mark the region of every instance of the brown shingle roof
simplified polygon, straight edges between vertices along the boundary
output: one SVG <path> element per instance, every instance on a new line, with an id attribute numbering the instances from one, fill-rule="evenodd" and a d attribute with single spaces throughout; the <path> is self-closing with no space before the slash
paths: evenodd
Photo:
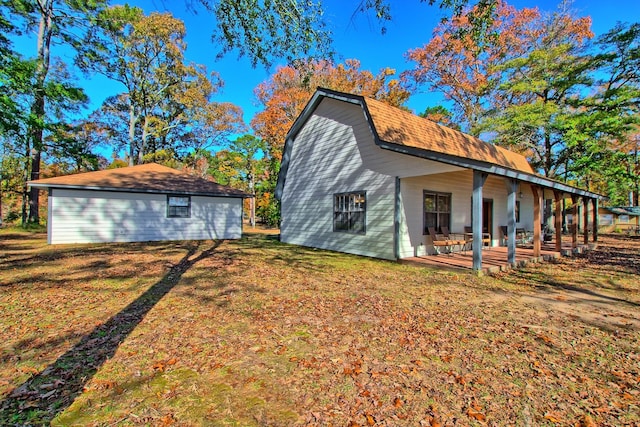
<path id="1" fill-rule="evenodd" d="M 46 188 L 67 188 L 97 190 L 109 190 L 133 192 L 169 193 L 201 195 L 239 197 L 248 196 L 240 190 L 233 189 L 199 177 L 193 176 L 171 168 L 153 163 L 130 167 L 82 173 L 38 180 L 29 182 L 30 186 Z"/>
<path id="2" fill-rule="evenodd" d="M 390 106 L 380 101 L 364 97 L 365 101 L 378 137 L 383 141 L 395 144 L 489 163 L 532 174 L 533 170 L 524 156 L 486 142 L 474 137 L 446 127 L 398 108 Z"/>

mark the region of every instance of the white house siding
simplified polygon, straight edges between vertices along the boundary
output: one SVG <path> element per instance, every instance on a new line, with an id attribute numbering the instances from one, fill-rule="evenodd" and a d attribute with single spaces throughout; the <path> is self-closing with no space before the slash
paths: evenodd
<path id="1" fill-rule="evenodd" d="M 49 198 L 49 244 L 70 243 L 130 242 L 139 241 L 184 240 L 229 239 L 241 238 L 242 229 L 241 218 L 242 199 L 236 198 L 191 196 L 191 218 L 166 218 L 167 194 L 159 194 L 53 189 Z"/>
<path id="2" fill-rule="evenodd" d="M 399 256 L 401 258 L 419 256 L 434 253 L 433 248 L 430 244 L 430 237 L 423 234 L 423 191 L 427 190 L 447 193 L 451 193 L 451 232 L 458 233 L 464 233 L 464 226 L 471 226 L 471 205 L 473 185 L 472 171 L 465 170 L 460 172 L 442 173 L 405 178 L 401 180 L 401 198 Z M 483 199 L 493 199 L 493 228 L 491 232 L 493 244 L 498 244 L 500 237 L 500 226 L 507 225 L 507 190 L 504 178 L 493 176 L 489 176 L 483 188 Z M 525 195 L 521 200 L 521 222 L 516 225 L 527 229 L 532 229 L 532 209 L 533 199 L 531 195 Z"/>
<path id="3" fill-rule="evenodd" d="M 324 99 L 306 123 L 293 142 L 289 166 L 281 200 L 282 204 L 281 240 L 289 243 L 387 259 L 395 259 L 394 248 L 394 225 L 395 185 L 396 177 L 422 174 L 426 171 L 441 172 L 460 169 L 455 167 L 384 150 L 375 145 L 374 139 L 361 107 L 332 99 Z M 333 232 L 333 198 L 335 193 L 365 191 L 367 196 L 366 223 L 366 235 Z"/>

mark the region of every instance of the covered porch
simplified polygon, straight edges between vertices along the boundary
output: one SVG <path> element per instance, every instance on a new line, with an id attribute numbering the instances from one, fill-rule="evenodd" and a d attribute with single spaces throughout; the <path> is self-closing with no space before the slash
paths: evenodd
<path id="1" fill-rule="evenodd" d="M 482 264 L 480 268 L 474 268 L 473 250 L 453 252 L 449 254 L 417 256 L 400 260 L 400 262 L 407 264 L 452 270 L 465 271 L 473 270 L 481 274 L 492 274 L 502 271 L 507 271 L 512 268 L 523 266 L 527 264 L 554 260 L 564 256 L 568 256 L 593 248 L 594 244 L 579 244 L 574 248 L 572 242 L 566 241 L 561 244 L 561 249 L 557 250 L 555 241 L 542 244 L 537 256 L 532 244 L 524 247 L 515 247 L 515 262 L 511 263 L 507 261 L 508 248 L 504 246 L 485 247 L 482 251 Z"/>

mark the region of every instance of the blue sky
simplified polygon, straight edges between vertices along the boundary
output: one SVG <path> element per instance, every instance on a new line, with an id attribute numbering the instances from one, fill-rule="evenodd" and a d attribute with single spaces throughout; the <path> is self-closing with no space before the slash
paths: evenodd
<path id="1" fill-rule="evenodd" d="M 332 28 L 336 50 L 342 59 L 354 58 L 361 61 L 361 68 L 375 72 L 386 67 L 394 68 L 398 73 L 412 66 L 403 58 L 407 50 L 421 46 L 428 42 L 432 31 L 444 14 L 439 8 L 417 0 L 392 0 L 391 10 L 394 20 L 387 24 L 387 33 L 381 36 L 379 25 L 372 16 L 353 13 L 360 0 L 324 0 L 324 4 L 327 18 Z M 253 68 L 246 58 L 239 58 L 233 51 L 220 60 L 215 60 L 219 49 L 211 43 L 211 37 L 214 27 L 211 16 L 203 12 L 196 15 L 185 10 L 185 0 L 133 0 L 128 3 L 139 6 L 147 13 L 154 11 L 168 11 L 185 22 L 187 29 L 187 60 L 207 65 L 207 69 L 218 71 L 225 83 L 225 87 L 215 100 L 231 102 L 242 107 L 247 124 L 259 109 L 253 91 L 258 84 L 267 79 L 275 69 L 266 70 L 262 67 Z M 592 29 L 598 35 L 607 31 L 619 21 L 626 22 L 640 21 L 640 0 L 575 0 L 572 5 L 578 16 L 592 16 Z M 102 78 L 82 79 L 80 83 L 91 98 L 91 109 L 98 108 L 106 97 L 121 92 L 123 88 L 117 83 Z M 416 112 L 424 111 L 426 107 L 436 105 L 442 102 L 440 95 L 423 93 L 412 96 L 407 105 Z M 544 12 L 556 10 L 558 2 L 546 0 L 512 0 L 508 3 L 518 7 L 537 7 Z M 35 50 L 35 40 L 15 44 L 27 56 L 31 56 Z M 66 56 L 56 52 L 54 46 L 53 55 Z M 113 5 L 125 2 L 113 1 Z"/>

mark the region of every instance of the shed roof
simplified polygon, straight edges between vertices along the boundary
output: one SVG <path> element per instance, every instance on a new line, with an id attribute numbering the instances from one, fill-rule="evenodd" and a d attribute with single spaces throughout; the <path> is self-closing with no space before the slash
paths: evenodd
<path id="1" fill-rule="evenodd" d="M 73 189 L 151 193 L 165 193 L 199 195 L 226 197 L 249 197 L 246 193 L 232 188 L 155 163 L 150 163 L 129 167 L 112 169 L 68 175 L 32 181 L 28 183 L 31 187 L 42 188 L 64 188 Z"/>

